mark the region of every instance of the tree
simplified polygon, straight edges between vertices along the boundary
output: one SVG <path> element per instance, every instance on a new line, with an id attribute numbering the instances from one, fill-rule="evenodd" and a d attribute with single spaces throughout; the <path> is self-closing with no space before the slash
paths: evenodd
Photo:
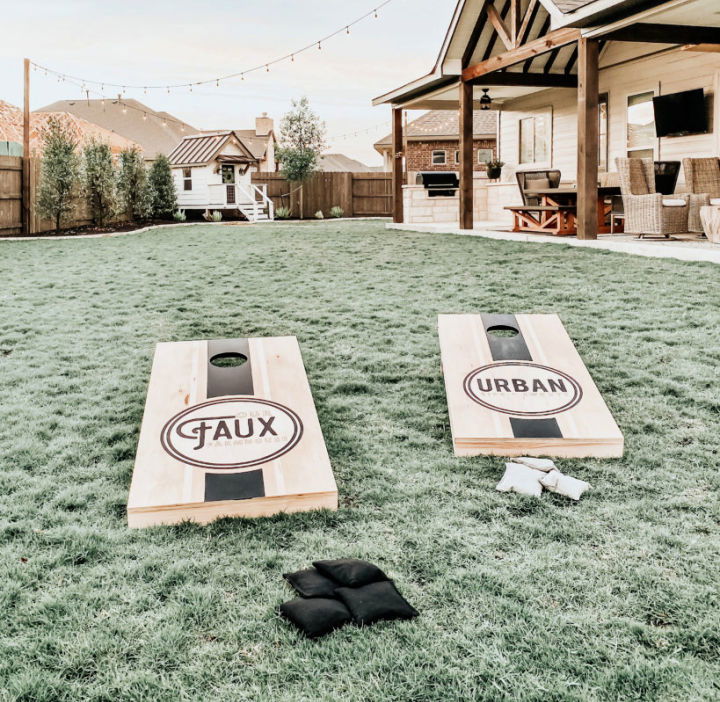
<path id="1" fill-rule="evenodd" d="M 94 224 L 102 227 L 115 213 L 117 208 L 116 176 L 111 147 L 107 144 L 93 139 L 85 145 L 83 152 L 83 159 L 82 180 L 83 190 Z"/>
<path id="2" fill-rule="evenodd" d="M 171 171 L 169 159 L 165 155 L 159 154 L 150 169 L 149 178 L 149 183 L 152 200 L 152 216 L 158 218 L 172 218 L 177 208 L 177 197 L 174 180 Z"/>
<path id="3" fill-rule="evenodd" d="M 277 152 L 277 157 L 280 161 L 282 175 L 291 183 L 298 183 L 300 191 L 300 217 L 303 218 L 303 194 L 302 185 L 318 168 L 318 160 L 325 147 L 325 125 L 311 108 L 307 96 L 291 102 L 291 109 L 283 116 L 280 127 L 280 145 Z"/>
<path id="4" fill-rule="evenodd" d="M 118 181 L 118 188 L 124 209 L 131 219 L 143 221 L 150 216 L 152 208 L 151 194 L 148 182 L 147 173 L 140 150 L 136 147 L 132 147 L 121 152 L 120 159 L 120 171 Z"/>
<path id="5" fill-rule="evenodd" d="M 41 179 L 37 203 L 38 212 L 41 216 L 54 220 L 56 232 L 60 230 L 63 217 L 72 210 L 79 180 L 79 159 L 76 149 L 77 143 L 68 127 L 55 117 L 50 117 L 43 134 L 43 155 L 41 165 Z"/>

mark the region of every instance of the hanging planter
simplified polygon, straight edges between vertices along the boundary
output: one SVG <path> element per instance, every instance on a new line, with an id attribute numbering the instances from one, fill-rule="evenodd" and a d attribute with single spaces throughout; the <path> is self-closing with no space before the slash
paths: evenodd
<path id="1" fill-rule="evenodd" d="M 488 180 L 498 180 L 501 176 L 502 167 L 504 166 L 504 162 L 500 161 L 489 161 L 485 163 L 486 167 L 486 172 Z"/>

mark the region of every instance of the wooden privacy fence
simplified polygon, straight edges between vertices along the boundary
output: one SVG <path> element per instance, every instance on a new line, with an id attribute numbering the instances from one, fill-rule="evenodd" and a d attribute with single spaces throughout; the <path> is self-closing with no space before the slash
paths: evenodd
<path id="1" fill-rule="evenodd" d="M 22 158 L 15 156 L 0 156 L 0 236 L 13 236 L 22 234 Z M 40 181 L 41 158 L 30 158 L 30 211 L 29 234 L 35 234 L 54 230 L 54 221 L 38 217 L 34 204 L 37 197 L 37 188 Z M 77 193 L 72 211 L 63 217 L 62 228 L 78 227 L 93 224 L 85 199 Z"/>
<path id="2" fill-rule="evenodd" d="M 325 217 L 329 216 L 331 207 L 338 206 L 342 208 L 346 217 L 389 217 L 392 213 L 392 185 L 390 173 L 317 172 L 303 186 L 302 192 L 304 217 L 312 218 L 319 209 Z M 267 184 L 267 194 L 276 207 L 290 207 L 292 217 L 300 217 L 300 190 L 297 184 L 292 184 L 279 173 L 252 173 L 252 183 L 258 185 Z"/>

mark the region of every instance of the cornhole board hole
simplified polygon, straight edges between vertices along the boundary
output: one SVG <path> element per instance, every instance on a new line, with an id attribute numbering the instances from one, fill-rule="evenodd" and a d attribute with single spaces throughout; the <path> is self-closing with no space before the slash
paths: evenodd
<path id="1" fill-rule="evenodd" d="M 296 337 L 281 337 L 157 343 L 127 507 L 129 527 L 144 527 L 190 520 L 205 523 L 224 516 L 254 517 L 322 508 L 337 509 L 337 489 Z"/>
<path id="2" fill-rule="evenodd" d="M 439 316 L 438 324 L 441 355 L 455 454 L 459 456 L 486 454 L 508 456 L 528 455 L 566 457 L 617 457 L 623 454 L 623 436 L 558 316 L 551 314 L 450 314 Z"/>

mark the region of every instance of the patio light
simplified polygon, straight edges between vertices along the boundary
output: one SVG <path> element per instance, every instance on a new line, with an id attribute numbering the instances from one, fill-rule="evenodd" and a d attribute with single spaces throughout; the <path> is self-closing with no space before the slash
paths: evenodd
<path id="1" fill-rule="evenodd" d="M 489 88 L 483 88 L 483 94 L 480 99 L 481 110 L 489 110 L 492 103 L 492 99 L 489 95 Z"/>

